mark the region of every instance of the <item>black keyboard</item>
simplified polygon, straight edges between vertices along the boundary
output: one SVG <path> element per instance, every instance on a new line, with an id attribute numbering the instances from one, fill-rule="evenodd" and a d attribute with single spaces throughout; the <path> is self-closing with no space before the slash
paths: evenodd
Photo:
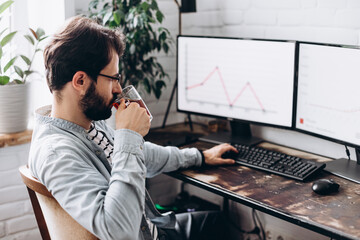
<path id="1" fill-rule="evenodd" d="M 321 169 L 325 168 L 326 164 L 317 162 L 310 160 L 304 159 L 274 151 L 269 150 L 259 147 L 251 147 L 247 145 L 233 144 L 234 147 L 238 149 L 239 153 L 230 152 L 226 153 L 223 157 L 227 158 L 231 158 L 235 160 L 239 164 L 253 168 L 276 174 L 298 180 L 303 181 L 319 172 Z"/>

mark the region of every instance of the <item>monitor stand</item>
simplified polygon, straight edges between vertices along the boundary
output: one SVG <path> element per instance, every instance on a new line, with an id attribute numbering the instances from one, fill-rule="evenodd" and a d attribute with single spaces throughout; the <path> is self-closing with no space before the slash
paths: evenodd
<path id="1" fill-rule="evenodd" d="M 328 162 L 326 163 L 326 167 L 324 170 L 331 173 L 335 175 L 360 184 L 360 149 L 355 148 L 356 155 L 357 161 L 355 161 L 343 158 L 334 160 L 335 161 Z"/>
<path id="2" fill-rule="evenodd" d="M 234 121 L 230 121 L 231 132 L 219 132 L 215 133 L 199 138 L 199 140 L 207 142 L 216 143 L 214 144 L 228 143 L 235 144 L 233 143 L 241 144 L 245 144 L 250 146 L 255 145 L 263 141 L 262 139 L 255 137 L 253 137 L 251 132 L 250 125 L 249 123 L 246 123 Z"/>

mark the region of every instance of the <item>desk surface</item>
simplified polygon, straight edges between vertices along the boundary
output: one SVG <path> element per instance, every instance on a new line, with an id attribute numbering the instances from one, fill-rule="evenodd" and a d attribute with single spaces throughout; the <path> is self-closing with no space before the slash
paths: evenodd
<path id="1" fill-rule="evenodd" d="M 237 165 L 231 166 L 209 167 L 201 169 L 190 169 L 169 174 L 172 176 L 233 200 L 271 215 L 282 219 L 333 238 L 360 239 L 360 185 L 325 172 L 306 182 L 295 181 L 287 178 Z M 320 178 L 331 178 L 340 184 L 339 192 L 326 196 L 322 196 L 314 193 L 311 189 L 313 181 Z M 289 154 L 324 162 L 332 160 L 330 159 L 315 155 L 268 143 L 261 143 L 262 147 L 272 149 Z M 204 142 L 196 142 L 188 146 L 206 149 L 214 145 Z"/>

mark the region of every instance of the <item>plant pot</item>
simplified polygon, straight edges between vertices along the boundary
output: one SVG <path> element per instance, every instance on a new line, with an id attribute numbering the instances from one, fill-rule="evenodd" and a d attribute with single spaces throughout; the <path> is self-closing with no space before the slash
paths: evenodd
<path id="1" fill-rule="evenodd" d="M 0 133 L 11 133 L 24 131 L 27 129 L 28 121 L 28 93 L 29 85 L 27 82 L 26 84 L 22 84 L 6 85 L 0 86 Z"/>

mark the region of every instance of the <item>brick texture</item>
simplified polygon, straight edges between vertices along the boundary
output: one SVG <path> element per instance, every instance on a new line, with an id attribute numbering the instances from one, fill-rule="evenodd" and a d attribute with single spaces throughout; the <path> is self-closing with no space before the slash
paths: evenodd
<path id="1" fill-rule="evenodd" d="M 251 9 L 253 10 L 249 10 L 244 13 L 244 23 L 247 25 L 266 25 L 264 26 L 275 25 L 277 22 L 277 12 L 271 11 L 272 10 L 255 9 Z"/>
<path id="2" fill-rule="evenodd" d="M 28 212 L 30 212 L 26 206 L 25 205 L 26 202 L 30 202 L 30 200 L 25 200 L 27 201 L 21 201 L 13 202 L 5 204 L 1 204 L 0 206 L 0 210 L 1 214 L 0 217 L 0 221 L 10 219 L 21 216 Z"/>
<path id="3" fill-rule="evenodd" d="M 34 215 L 27 215 L 23 216 L 7 221 L 6 226 L 7 232 L 10 234 L 16 233 L 21 231 L 33 229 L 37 227 L 37 224 Z"/>

